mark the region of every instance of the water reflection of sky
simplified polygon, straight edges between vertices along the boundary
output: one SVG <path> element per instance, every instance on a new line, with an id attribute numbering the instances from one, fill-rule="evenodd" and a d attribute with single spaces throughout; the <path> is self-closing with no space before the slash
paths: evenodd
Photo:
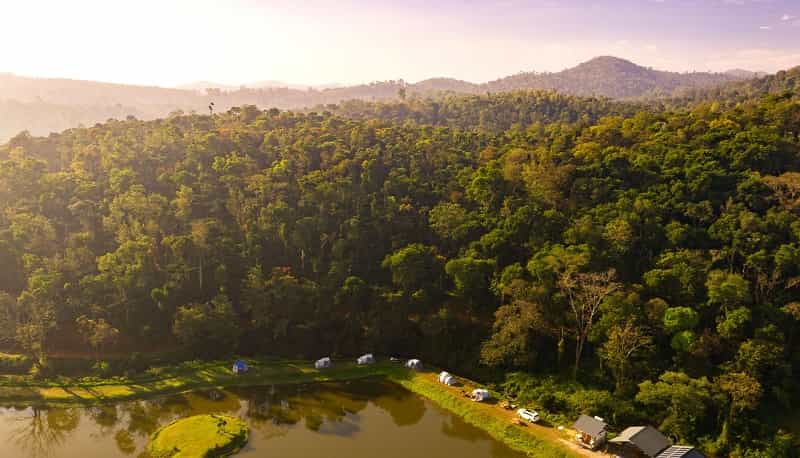
<path id="1" fill-rule="evenodd" d="M 26 458 L 84 458 L 126 456 L 141 456 L 151 432 L 177 418 L 204 413 L 226 413 L 247 419 L 251 429 L 250 442 L 242 452 L 242 456 L 321 457 L 371 458 L 377 453 L 386 458 L 420 455 L 456 454 L 462 458 L 515 458 L 521 456 L 492 440 L 481 431 L 398 386 L 377 380 L 344 383 L 253 388 L 224 391 L 214 390 L 85 408 L 52 409 L 0 407 L 0 435 L 2 456 Z"/>

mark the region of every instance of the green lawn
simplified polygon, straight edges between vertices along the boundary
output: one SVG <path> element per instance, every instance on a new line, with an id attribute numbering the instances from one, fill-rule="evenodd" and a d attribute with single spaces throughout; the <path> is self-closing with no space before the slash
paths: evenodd
<path id="1" fill-rule="evenodd" d="M 247 442 L 249 433 L 247 423 L 238 418 L 229 416 L 213 414 L 209 415 L 198 415 L 177 420 L 154 432 L 148 445 L 148 454 L 153 458 L 209 458 L 227 456 L 237 453 Z"/>
<path id="2" fill-rule="evenodd" d="M 250 371 L 242 376 L 231 373 L 230 362 L 189 362 L 174 366 L 152 369 L 143 375 L 132 377 L 113 377 L 105 379 L 91 377 L 83 378 L 73 378 L 61 377 L 43 380 L 37 380 L 27 376 L 0 376 L 0 403 L 11 404 L 41 404 L 65 406 L 78 404 L 87 405 L 130 399 L 145 398 L 163 394 L 176 393 L 198 389 L 220 387 L 302 383 L 341 380 L 383 375 L 402 368 L 387 363 L 368 366 L 358 366 L 350 362 L 337 362 L 333 368 L 320 371 L 313 368 L 309 361 L 263 360 L 248 359 Z"/>

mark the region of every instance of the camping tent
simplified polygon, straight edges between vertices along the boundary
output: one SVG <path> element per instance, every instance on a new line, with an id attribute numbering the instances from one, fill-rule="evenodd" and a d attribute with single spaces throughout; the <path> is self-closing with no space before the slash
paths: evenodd
<path id="1" fill-rule="evenodd" d="M 444 371 L 439 374 L 439 382 L 446 385 L 451 386 L 455 385 L 456 384 L 456 380 L 455 379 L 452 375 L 445 371 Z"/>
<path id="2" fill-rule="evenodd" d="M 238 360 L 233 363 L 232 369 L 233 373 L 238 374 L 246 373 L 248 371 L 248 367 L 246 362 L 241 360 Z"/>
<path id="3" fill-rule="evenodd" d="M 331 357 L 324 357 L 324 358 L 317 360 L 314 365 L 316 369 L 320 369 L 329 368 L 332 366 L 332 362 L 330 358 Z"/>
<path id="4" fill-rule="evenodd" d="M 406 364 L 406 368 L 417 370 L 421 370 L 422 368 L 422 364 L 420 360 L 418 359 L 409 359 Z"/>
<path id="5" fill-rule="evenodd" d="M 481 402 L 488 400 L 491 397 L 489 392 L 485 389 L 476 389 L 472 391 L 471 396 L 472 401 Z"/>
<path id="6" fill-rule="evenodd" d="M 357 360 L 357 364 L 360 365 L 364 365 L 373 364 L 375 363 L 375 359 L 373 355 L 371 354 L 367 354 L 360 356 Z"/>

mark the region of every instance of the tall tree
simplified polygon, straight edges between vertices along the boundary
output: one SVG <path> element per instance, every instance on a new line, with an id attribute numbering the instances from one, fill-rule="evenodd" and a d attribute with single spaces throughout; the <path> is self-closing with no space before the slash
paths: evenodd
<path id="1" fill-rule="evenodd" d="M 616 387 L 618 392 L 621 390 L 626 380 L 626 369 L 631 364 L 631 360 L 640 354 L 648 350 L 652 347 L 652 337 L 646 333 L 645 329 L 636 325 L 632 319 L 628 319 L 624 325 L 620 324 L 615 324 L 611 329 L 608 336 L 608 340 L 604 343 L 599 353 L 601 357 L 606 361 L 613 372 L 616 380 Z"/>
<path id="2" fill-rule="evenodd" d="M 567 299 L 574 320 L 575 348 L 575 360 L 574 371 L 577 376 L 585 344 L 591 331 L 601 312 L 601 306 L 606 298 L 621 288 L 621 284 L 615 281 L 616 273 L 613 269 L 603 272 L 580 273 L 570 269 L 562 273 L 558 280 L 558 287 Z"/>

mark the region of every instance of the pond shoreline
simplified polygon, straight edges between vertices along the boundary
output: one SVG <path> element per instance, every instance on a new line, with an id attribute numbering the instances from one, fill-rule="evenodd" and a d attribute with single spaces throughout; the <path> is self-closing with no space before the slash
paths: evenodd
<path id="1" fill-rule="evenodd" d="M 62 407 L 89 406 L 112 402 L 150 398 L 170 394 L 176 394 L 205 389 L 274 385 L 282 385 L 352 380 L 373 377 L 383 377 L 431 401 L 490 434 L 493 438 L 516 450 L 524 452 L 531 456 L 553 458 L 583 456 L 567 444 L 562 433 L 554 429 L 534 425 L 523 427 L 512 424 L 513 414 L 495 405 L 475 403 L 465 398 L 461 393 L 462 388 L 447 387 L 436 382 L 436 373 L 411 371 L 396 363 L 383 363 L 361 366 L 351 362 L 336 361 L 333 368 L 322 370 L 314 369 L 310 361 L 264 360 L 247 359 L 250 367 L 247 374 L 233 375 L 228 362 L 188 362 L 169 368 L 159 368 L 139 377 L 85 378 L 61 378 L 38 380 L 23 376 L 0 376 L 0 404 L 15 406 L 43 406 Z M 477 386 L 472 381 L 460 379 L 467 386 Z"/>
<path id="2" fill-rule="evenodd" d="M 141 375 L 132 377 L 85 378 L 61 377 L 39 380 L 26 376 L 0 376 L 0 404 L 15 406 L 26 406 L 30 405 L 63 407 L 96 405 L 111 402 L 149 398 L 169 394 L 176 394 L 203 389 L 273 385 L 282 385 L 347 380 L 377 376 L 386 376 L 393 372 L 405 372 L 404 368 L 397 365 L 386 363 L 367 366 L 360 366 L 347 362 L 337 362 L 335 367 L 324 370 L 315 370 L 310 362 L 295 360 L 269 360 L 247 359 L 250 369 L 247 373 L 238 375 L 232 373 L 229 362 L 216 361 L 204 362 L 187 362 L 170 367 L 161 367 L 152 369 Z"/>

